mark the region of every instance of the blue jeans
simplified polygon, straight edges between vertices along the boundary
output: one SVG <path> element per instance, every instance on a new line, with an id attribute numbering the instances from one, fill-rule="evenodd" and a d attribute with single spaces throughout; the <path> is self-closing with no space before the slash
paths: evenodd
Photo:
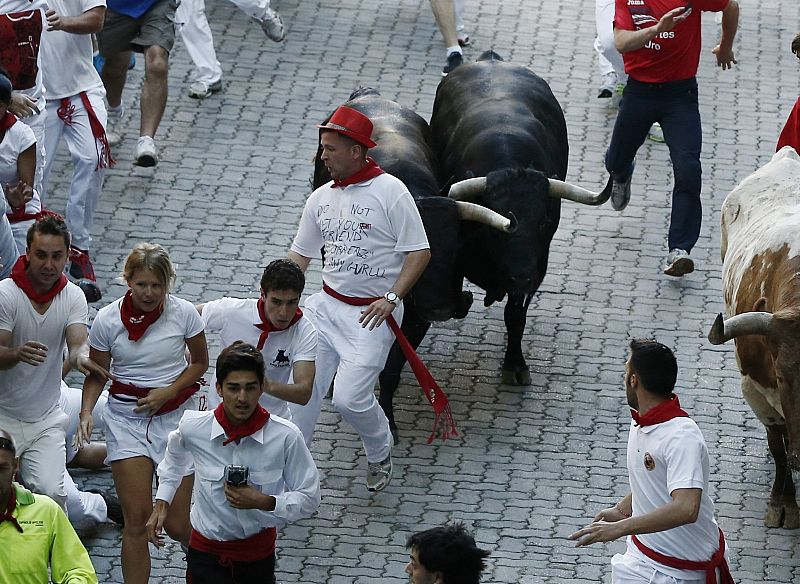
<path id="1" fill-rule="evenodd" d="M 625 90 L 605 160 L 607 170 L 618 180 L 626 180 L 632 172 L 632 165 L 635 154 L 646 138 L 650 127 L 655 121 L 661 124 L 672 162 L 675 182 L 672 199 L 672 209 L 668 241 L 669 250 L 676 248 L 691 251 L 698 239 L 702 220 L 701 190 L 702 186 L 702 172 L 700 158 L 702 146 L 702 133 L 698 102 L 697 82 L 695 78 L 667 83 L 646 83 L 630 78 Z"/>

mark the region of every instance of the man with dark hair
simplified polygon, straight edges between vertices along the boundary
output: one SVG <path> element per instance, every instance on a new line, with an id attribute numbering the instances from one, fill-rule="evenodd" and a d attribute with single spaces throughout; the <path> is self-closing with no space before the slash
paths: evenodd
<path id="1" fill-rule="evenodd" d="M 489 551 L 478 548 L 473 537 L 467 531 L 462 523 L 456 523 L 452 525 L 433 528 L 411 535 L 405 545 L 410 551 L 410 560 L 406 566 L 405 571 L 409 576 L 411 584 L 479 584 L 481 577 L 481 573 L 486 567 L 485 559 L 490 555 Z"/>
<path id="2" fill-rule="evenodd" d="M 393 442 L 387 418 L 374 395 L 374 387 L 395 338 L 390 328 L 402 321 L 403 301 L 426 267 L 430 258 L 429 243 L 416 205 L 406 186 L 398 179 L 384 172 L 367 154 L 367 150 L 377 145 L 371 138 L 373 124 L 366 115 L 342 105 L 320 129 L 321 158 L 333 180 L 315 190 L 307 201 L 288 257 L 306 271 L 312 257 L 318 258 L 324 245 L 323 290 L 307 299 L 305 306 L 319 332 L 317 375 L 312 402 L 318 415 L 318 405 L 333 380 L 333 405 L 360 435 L 367 459 L 367 489 L 378 492 L 387 486 L 392 476 L 391 450 Z"/>
<path id="3" fill-rule="evenodd" d="M 92 373 L 106 378 L 109 374 L 88 358 L 87 302 L 80 288 L 68 281 L 63 272 L 69 255 L 70 235 L 63 221 L 48 216 L 33 224 L 27 234 L 27 256 L 21 256 L 14 265 L 10 278 L 0 281 L 0 425 L 19 437 L 20 475 L 23 483 L 34 491 L 48 495 L 65 508 L 66 494 L 64 489 L 65 441 L 65 415 L 59 406 L 64 347 L 68 349 L 68 363 L 85 375 Z"/>
<path id="4" fill-rule="evenodd" d="M 714 505 L 709 495 L 709 459 L 704 439 L 696 424 L 680 406 L 677 396 L 673 392 L 677 375 L 676 361 L 671 349 L 653 340 L 632 340 L 623 383 L 633 419 L 628 439 L 627 458 L 630 492 L 612 507 L 599 512 L 592 523 L 568 536 L 580 546 L 611 541 L 627 535 L 627 551 L 612 558 L 612 584 L 628 584 L 672 581 L 681 584 L 699 584 L 718 581 L 722 584 L 734 584 L 726 559 L 727 551 L 724 536 L 714 518 Z"/>
<path id="5" fill-rule="evenodd" d="M 16 583 L 39 582 L 54 582 L 66 584 L 97 584 L 98 580 L 88 554 L 62 509 L 51 499 L 45 495 L 35 494 L 13 482 L 18 463 L 16 446 L 12 436 L 6 430 L 0 429 L 0 543 L 0 582 Z"/>
<path id="6" fill-rule="evenodd" d="M 252 344 L 260 350 L 264 360 L 266 377 L 260 402 L 271 414 L 280 416 L 295 423 L 303 434 L 307 445 L 311 443 L 316 416 L 306 414 L 306 405 L 311 398 L 314 379 L 317 337 L 316 329 L 298 307 L 305 283 L 304 274 L 297 264 L 287 259 L 278 259 L 270 263 L 264 270 L 261 280 L 261 296 L 257 299 L 240 299 L 227 297 L 196 306 L 205 324 L 206 333 L 219 333 L 222 346 L 228 346 L 239 339 Z M 209 394 L 210 406 L 215 407 L 220 401 L 213 392 Z"/>
<path id="7" fill-rule="evenodd" d="M 165 457 L 158 467 L 159 484 L 154 509 L 147 523 L 148 538 L 159 548 L 163 543 L 161 532 L 174 494 L 183 477 L 195 472 L 193 503 L 190 516 L 192 529 L 187 556 L 187 580 L 193 584 L 243 584 L 272 582 L 274 577 L 276 528 L 312 515 L 320 503 L 318 471 L 298 429 L 290 422 L 269 413 L 259 404 L 264 378 L 264 360 L 258 348 L 243 342 L 237 342 L 222 351 L 218 357 L 216 389 L 223 402 L 213 411 L 185 411 L 177 429 L 170 433 Z"/>

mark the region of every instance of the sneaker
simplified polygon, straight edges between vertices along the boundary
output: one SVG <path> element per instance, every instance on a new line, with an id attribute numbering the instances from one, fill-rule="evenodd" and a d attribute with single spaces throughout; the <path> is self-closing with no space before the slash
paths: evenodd
<path id="1" fill-rule="evenodd" d="M 388 484 L 392 477 L 392 463 L 391 454 L 383 461 L 378 463 L 368 463 L 367 486 L 368 490 L 374 492 L 383 490 Z"/>
<path id="2" fill-rule="evenodd" d="M 280 15 L 275 11 L 268 7 L 262 17 L 255 19 L 258 21 L 267 37 L 275 42 L 280 42 L 284 40 L 286 34 L 284 24 Z"/>
<path id="3" fill-rule="evenodd" d="M 442 76 L 445 77 L 450 73 L 457 67 L 463 64 L 463 55 L 457 52 L 453 52 L 448 55 L 446 63 L 442 71 Z"/>
<path id="4" fill-rule="evenodd" d="M 107 117 L 106 136 L 110 146 L 117 146 L 121 141 L 122 124 L 123 124 L 125 112 L 123 107 L 116 110 L 108 108 Z"/>
<path id="5" fill-rule="evenodd" d="M 669 252 L 665 268 L 664 269 L 664 274 L 676 277 L 680 277 L 693 272 L 694 270 L 694 263 L 687 251 L 676 248 Z"/>
<path id="6" fill-rule="evenodd" d="M 91 262 L 88 251 L 81 250 L 70 246 L 69 257 L 70 264 L 68 274 L 83 291 L 88 303 L 98 302 L 102 297 L 102 292 L 97 284 L 92 262 Z"/>
<path id="7" fill-rule="evenodd" d="M 613 96 L 618 84 L 617 81 L 617 74 L 613 71 L 602 76 L 602 83 L 599 89 L 597 97 L 603 99 L 607 99 Z"/>
<path id="8" fill-rule="evenodd" d="M 107 518 L 119 526 L 124 526 L 124 517 L 122 511 L 121 504 L 117 497 L 113 495 L 108 491 L 102 491 L 98 489 L 90 489 L 86 492 L 97 494 L 101 496 L 106 504 L 107 508 Z"/>
<path id="9" fill-rule="evenodd" d="M 468 34 L 463 31 L 459 31 L 457 41 L 460 47 L 465 47 L 471 45 L 471 40 Z"/>
<path id="10" fill-rule="evenodd" d="M 138 140 L 135 155 L 134 164 L 143 167 L 153 167 L 157 165 L 159 159 L 155 143 L 152 137 L 148 136 L 141 136 Z"/>
<path id="11" fill-rule="evenodd" d="M 663 130 L 658 122 L 655 122 L 651 127 L 648 132 L 648 138 L 653 141 L 659 143 L 664 143 L 665 141 L 664 137 Z"/>
<path id="12" fill-rule="evenodd" d="M 196 81 L 191 84 L 188 91 L 189 97 L 196 99 L 203 99 L 221 91 L 222 89 L 222 85 L 221 80 L 209 84 L 203 81 Z"/>
<path id="13" fill-rule="evenodd" d="M 631 185 L 633 170 L 635 167 L 635 159 L 632 164 L 631 172 L 626 181 L 618 181 L 615 177 L 612 186 L 612 191 L 610 197 L 613 209 L 617 211 L 621 211 L 625 209 L 630 201 L 631 193 Z"/>

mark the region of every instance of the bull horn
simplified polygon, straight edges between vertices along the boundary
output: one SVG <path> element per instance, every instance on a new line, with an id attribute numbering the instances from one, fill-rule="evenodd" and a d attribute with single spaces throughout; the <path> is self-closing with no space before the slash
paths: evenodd
<path id="1" fill-rule="evenodd" d="M 450 188 L 448 193 L 448 197 L 457 201 L 472 201 L 479 198 L 486 190 L 486 177 L 477 177 L 460 181 L 453 184 Z"/>
<path id="2" fill-rule="evenodd" d="M 724 320 L 723 314 L 718 314 L 712 327 L 708 334 L 708 340 L 714 345 L 719 345 L 739 336 L 750 335 L 768 335 L 774 314 L 767 312 L 746 312 Z"/>
<path id="3" fill-rule="evenodd" d="M 603 204 L 610 198 L 613 181 L 610 176 L 607 184 L 602 192 L 596 193 L 568 183 L 554 179 L 548 179 L 550 186 L 549 192 L 551 197 L 564 199 L 592 206 L 598 206 Z"/>
<path id="4" fill-rule="evenodd" d="M 481 223 L 498 230 L 510 233 L 516 230 L 517 226 L 517 222 L 515 216 L 509 212 L 510 217 L 506 217 L 484 206 L 468 202 L 457 200 L 455 203 L 458 209 L 459 216 L 463 220 L 473 221 Z"/>

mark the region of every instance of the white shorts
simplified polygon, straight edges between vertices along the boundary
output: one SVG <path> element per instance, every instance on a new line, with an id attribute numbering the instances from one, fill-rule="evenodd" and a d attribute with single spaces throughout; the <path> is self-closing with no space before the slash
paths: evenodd
<path id="1" fill-rule="evenodd" d="M 174 411 L 158 416 L 149 417 L 125 415 L 111 407 L 111 402 L 116 398 L 110 397 L 104 413 L 106 428 L 107 457 L 105 461 L 107 465 L 117 461 L 137 457 L 148 457 L 156 467 L 164 458 L 169 433 L 177 428 L 182 414 L 193 405 L 192 400 L 188 400 L 185 404 Z"/>
<path id="2" fill-rule="evenodd" d="M 626 553 L 614 555 L 611 560 L 612 570 L 612 584 L 705 584 L 705 577 L 693 577 L 698 572 L 686 571 L 693 576 L 687 579 L 676 578 L 659 571 L 654 563 L 650 563 Z"/>

